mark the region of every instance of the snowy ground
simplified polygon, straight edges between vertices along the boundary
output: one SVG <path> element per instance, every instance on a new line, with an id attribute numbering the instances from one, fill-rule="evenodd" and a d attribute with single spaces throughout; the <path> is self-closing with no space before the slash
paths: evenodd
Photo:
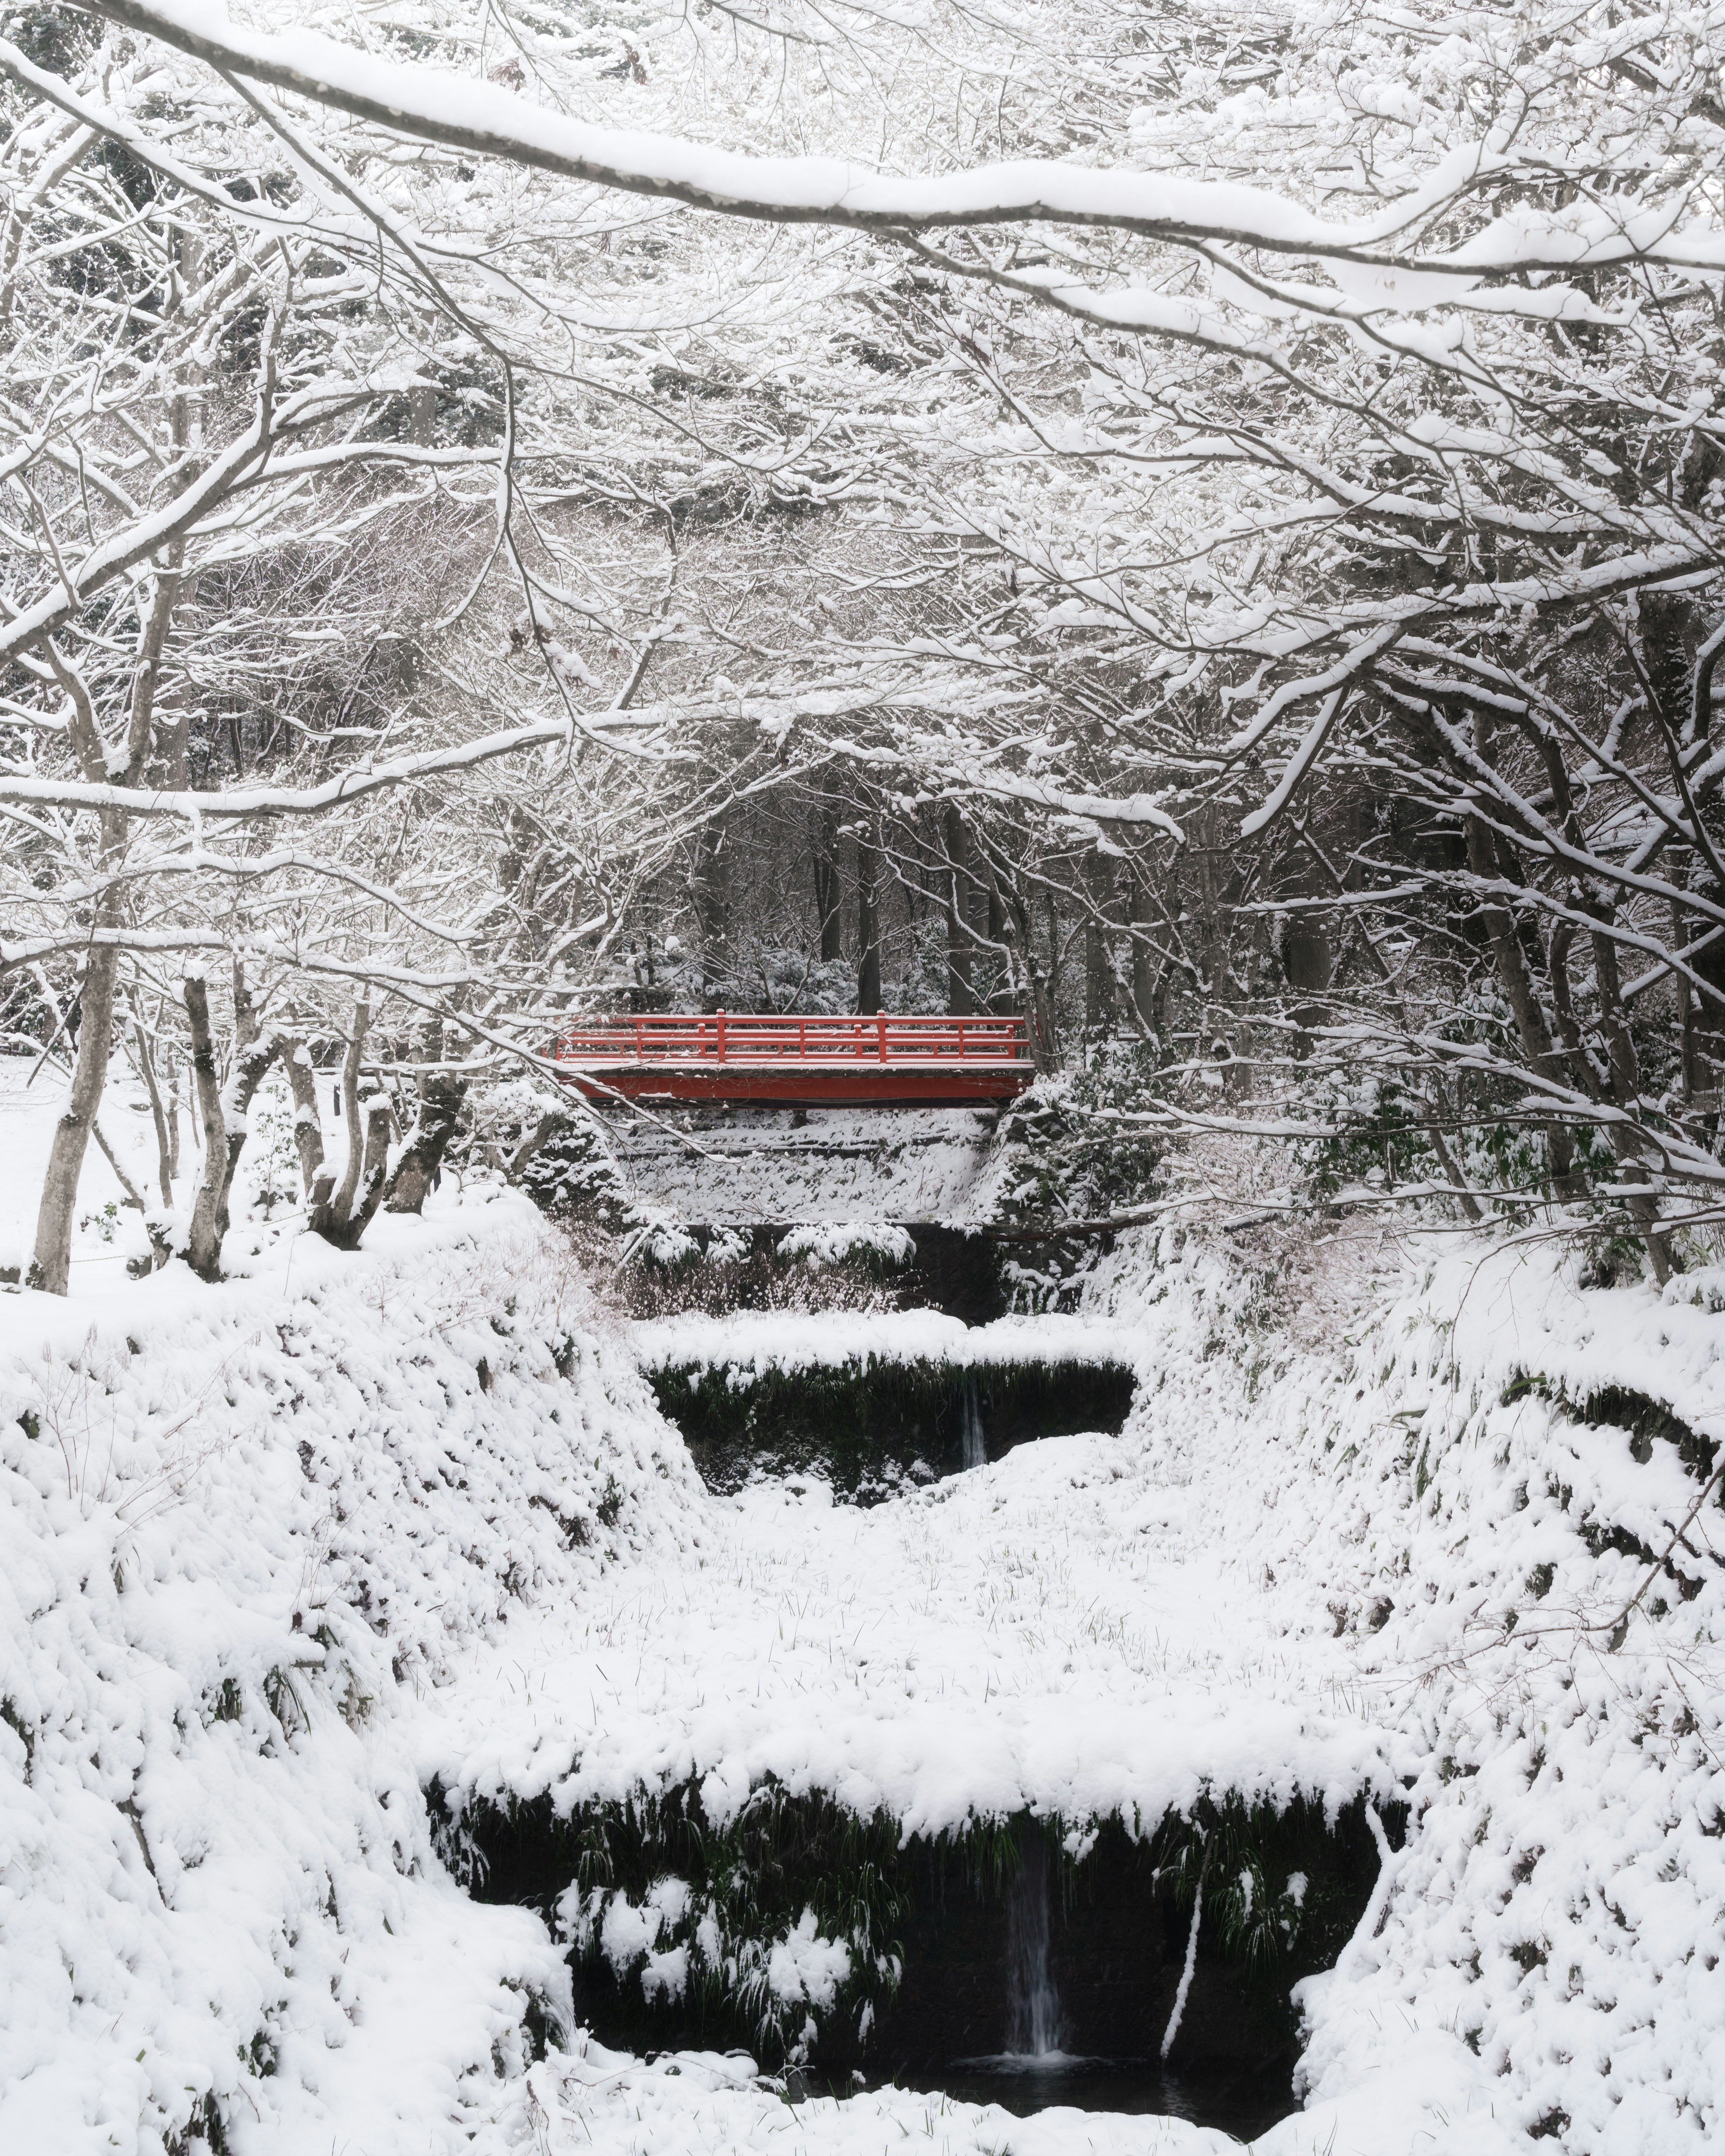
<path id="1" fill-rule="evenodd" d="M 1056 1440 L 864 1513 L 833 1508 L 816 1483 L 709 1499 L 638 1374 L 635 1348 L 517 1199 L 445 1188 L 425 1222 L 380 1220 L 367 1252 L 341 1258 L 281 1220 L 234 1238 L 235 1280 L 212 1291 L 176 1272 L 133 1283 L 95 1224 L 82 1236 L 72 1298 L 0 1297 L 0 2148 L 204 2155 L 213 2110 L 234 2156 L 810 2149 L 1214 2156 L 1219 2139 L 1174 2121 L 999 2113 L 891 2091 L 793 2112 L 721 2061 L 629 2062 L 580 2043 L 531 2065 L 522 2010 L 567 2001 L 562 1959 L 535 1918 L 467 1902 L 438 1863 L 421 1788 L 432 1767 L 466 1789 L 624 1789 L 705 1774 L 721 1804 L 766 1770 L 927 1825 L 1024 1804 L 1065 1817 L 1184 1801 L 1203 1775 L 1240 1789 L 1404 1788 L 1418 1823 L 1337 1970 L 1307 1985 L 1308 2107 L 1258 2143 L 1259 2156 L 1498 2156 L 1532 2129 L 1573 2156 L 1667 2156 L 1714 2138 L 1725 2082 L 1725 1780 L 1719 1770 L 1720 1517 L 1668 1434 L 1632 1402 L 1584 1418 L 1601 1387 L 1630 1388 L 1707 1439 L 1725 1441 L 1725 1278 L 1583 1293 L 1550 1253 L 1454 1245 L 1391 1255 L 1395 1285 L 1320 1350 L 1291 1349 L 1282 1278 L 1173 1245 L 1123 1252 L 1096 1294 L 1099 1327 L 1127 1327 L 1146 1385 L 1122 1437 Z M 8 1228 L 21 1240 L 47 1127 L 33 1108 L 8 1124 Z M 1616 1621 L 1668 1545 L 1675 1564 Z"/>
<path id="2" fill-rule="evenodd" d="M 1373 1724 L 1349 1704 L 1353 1662 L 1346 1644 L 1301 1628 L 1294 1595 L 1240 1581 L 1211 1563 L 1212 1527 L 1190 1490 L 1166 1481 L 1136 1434 L 1024 1444 L 1000 1461 L 868 1510 L 836 1505 L 818 1480 L 759 1485 L 710 1506 L 699 1548 L 681 1562 L 620 1570 L 572 1609 L 540 1608 L 475 1656 L 460 1678 L 428 1701 L 424 1771 L 485 1795 L 554 1794 L 559 1806 L 700 1780 L 708 1818 L 725 1823 L 768 1774 L 796 1794 L 818 1789 L 865 1816 L 885 1809 L 909 1832 L 930 1835 L 1027 1810 L 1071 1820 L 1188 1808 L 1206 1782 L 1285 1803 L 1299 1789 L 1345 1802 L 1364 1787 L 1390 1794 L 1396 1765 Z"/>
<path id="3" fill-rule="evenodd" d="M 801 1370 L 870 1362 L 927 1362 L 967 1368 L 1041 1361 L 1136 1365 L 1145 1344 L 1142 1330 L 1133 1323 L 1104 1315 L 1009 1317 L 973 1327 L 936 1311 L 866 1312 L 839 1310 L 817 1313 L 740 1312 L 721 1318 L 698 1314 L 636 1323 L 630 1337 L 642 1368 L 726 1368 L 737 1373 Z"/>
<path id="4" fill-rule="evenodd" d="M 805 1222 L 963 1220 L 968 1217 L 993 1116 L 972 1110 L 810 1110 L 799 1125 L 787 1111 L 738 1109 L 723 1116 L 665 1114 L 657 1120 L 615 1118 L 611 1126 L 618 1160 L 631 1188 L 644 1199 L 691 1223 L 711 1226 Z M 672 1132 L 686 1125 L 690 1141 L 680 1143 Z"/>

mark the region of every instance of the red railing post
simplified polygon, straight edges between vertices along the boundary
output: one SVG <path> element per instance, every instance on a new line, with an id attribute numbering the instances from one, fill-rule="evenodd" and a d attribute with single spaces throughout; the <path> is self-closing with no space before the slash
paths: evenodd
<path id="1" fill-rule="evenodd" d="M 717 1060 L 721 1063 L 726 1060 L 726 1011 L 721 1008 L 716 1013 L 716 1041 Z"/>
<path id="2" fill-rule="evenodd" d="M 878 1060 L 884 1064 L 887 1059 L 886 1037 L 887 1034 L 886 1019 L 884 1011 L 877 1011 L 876 1018 L 878 1041 Z"/>
<path id="3" fill-rule="evenodd" d="M 637 1057 L 638 1062 L 644 1062 L 644 1027 L 642 1020 L 637 1018 L 635 1027 Z"/>
<path id="4" fill-rule="evenodd" d="M 799 1019 L 798 1049 L 799 1060 L 806 1060 L 807 1050 L 806 1045 L 806 1019 Z"/>

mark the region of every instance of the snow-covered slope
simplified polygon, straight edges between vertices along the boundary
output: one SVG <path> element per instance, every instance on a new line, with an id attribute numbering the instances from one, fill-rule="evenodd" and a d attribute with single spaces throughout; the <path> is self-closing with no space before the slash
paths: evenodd
<path id="1" fill-rule="evenodd" d="M 626 1353 L 595 1333 L 588 1301 L 524 1202 L 503 1196 L 424 1222 L 383 1221 L 372 1252 L 343 1259 L 309 1237 L 274 1242 L 254 1278 L 211 1291 L 179 1270 L 63 1304 L 27 1292 L 0 1299 L 0 2148 L 59 2156 L 200 2147 L 185 2134 L 221 2115 L 229 2148 L 453 2151 L 527 2061 L 522 2017 L 535 1989 L 555 2010 L 567 1979 L 535 1919 L 467 1902 L 439 1865 L 403 1727 L 403 1704 L 449 1676 L 475 1641 L 535 1599 L 579 1598 L 650 1541 L 687 1548 L 697 1532 L 698 1492 L 680 1445 L 660 1421 Z"/>
<path id="2" fill-rule="evenodd" d="M 1244 1594 L 1261 1580 L 1290 1643 L 1330 1629 L 1349 1651 L 1346 1696 L 1405 1762 L 1415 1830 L 1387 1869 L 1381 1909 L 1332 1974 L 1307 1984 L 1308 2125 L 1339 2121 L 1338 2149 L 1474 2147 L 1481 2099 L 1498 2122 L 1586 2156 L 1663 2156 L 1714 2141 L 1725 2096 L 1725 1778 L 1720 1749 L 1725 1557 L 1712 1449 L 1725 1443 L 1725 1276 L 1691 1272 L 1667 1288 L 1579 1289 L 1575 1260 L 1542 1244 L 1496 1248 L 1453 1238 L 1403 1251 L 1399 1291 L 1357 1308 L 1327 1350 L 1288 1346 L 1301 1283 L 1219 1266 L 1192 1250 L 1170 1265 L 1127 1252 L 1098 1291 L 1117 1312 L 1137 1309 L 1165 1375 L 1139 1426 Z M 1209 1410 L 1194 1414 L 1193 1353 L 1213 1375 Z M 1414 2145 L 1390 2127 L 1394 2112 L 1428 2114 Z M 1465 2131 L 1453 2122 L 1470 2090 L 1476 2114 Z"/>
<path id="3" fill-rule="evenodd" d="M 421 1784 L 434 1768 L 454 1791 L 624 1790 L 705 1775 L 720 1809 L 767 1771 L 925 1825 L 1024 1804 L 1064 1818 L 1187 1802 L 1197 1785 L 1401 1793 L 1415 1822 L 1337 1970 L 1306 1985 L 1311 2106 L 1260 2143 L 1260 2156 L 1494 2156 L 1532 2132 L 1580 2156 L 1666 2156 L 1716 2135 L 1725 2074 L 1725 1788 L 1717 1763 L 1722 1568 L 1708 1447 L 1725 1439 L 1725 1279 L 1691 1273 L 1667 1290 L 1581 1291 L 1548 1252 L 1420 1248 L 1320 1344 L 1294 1348 L 1294 1293 L 1191 1244 L 1124 1250 L 1092 1292 L 1097 1337 L 1127 1335 L 1145 1383 L 1122 1437 L 1057 1440 L 865 1513 L 830 1507 L 815 1484 L 707 1498 L 613 1327 L 528 1208 L 482 1191 L 420 1223 L 390 1221 L 359 1258 L 270 1230 L 248 1277 L 212 1291 L 173 1273 L 138 1284 L 91 1267 L 69 1305 L 21 1292 L 0 1305 L 0 2147 L 198 2153 L 216 2115 L 234 2156 L 411 2152 L 896 2146 L 1198 2156 L 1212 2141 L 1177 2122 L 1008 2118 L 891 2092 L 793 2116 L 718 2062 L 646 2067 L 580 2046 L 531 2063 L 531 2000 L 555 2017 L 567 1999 L 562 1959 L 536 1918 L 468 1902 L 439 1863 Z"/>

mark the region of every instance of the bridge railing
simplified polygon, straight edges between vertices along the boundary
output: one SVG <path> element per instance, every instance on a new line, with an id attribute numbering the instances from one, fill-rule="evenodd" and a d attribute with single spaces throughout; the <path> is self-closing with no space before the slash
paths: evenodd
<path id="1" fill-rule="evenodd" d="M 560 1032 L 554 1049 L 557 1060 L 588 1065 L 682 1063 L 769 1064 L 789 1060 L 829 1064 L 865 1061 L 900 1065 L 1001 1064 L 1022 1060 L 1029 1051 L 1025 1020 L 1015 1016 L 797 1016 L 719 1012 L 701 1014 L 648 1014 L 584 1020 Z"/>

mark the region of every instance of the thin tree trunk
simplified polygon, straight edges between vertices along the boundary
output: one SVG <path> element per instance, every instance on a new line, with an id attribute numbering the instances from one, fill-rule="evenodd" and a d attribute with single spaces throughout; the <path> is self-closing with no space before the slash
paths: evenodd
<path id="1" fill-rule="evenodd" d="M 316 1071 L 303 1042 L 284 1037 L 282 1047 L 283 1058 L 295 1110 L 294 1138 L 301 1170 L 303 1192 L 308 1198 L 326 1157 L 316 1090 Z"/>
<path id="2" fill-rule="evenodd" d="M 192 1039 L 193 1063 L 205 1137 L 203 1169 L 193 1209 L 187 1251 L 188 1263 L 201 1277 L 212 1281 L 220 1279 L 222 1248 L 230 1222 L 229 1209 L 233 1182 L 249 1132 L 249 1112 L 259 1086 L 283 1044 L 280 1034 L 261 1035 L 235 1052 L 228 1086 L 220 1087 L 205 982 L 195 974 L 186 978 L 183 991 Z"/>
<path id="3" fill-rule="evenodd" d="M 168 1174 L 170 1183 L 177 1180 L 180 1171 L 180 1108 L 178 1067 L 177 1061 L 170 1057 L 169 1070 L 169 1086 L 167 1103 L 168 1129 Z"/>
<path id="4" fill-rule="evenodd" d="M 1131 947 L 1131 992 L 1133 1012 L 1143 1033 L 1154 1039 L 1158 1033 L 1157 966 L 1148 932 L 1152 915 L 1148 880 L 1135 862 L 1128 870 L 1128 919 L 1132 932 Z"/>
<path id="5" fill-rule="evenodd" d="M 819 936 L 820 958 L 824 964 L 839 962 L 843 953 L 842 882 L 839 864 L 836 816 L 831 809 L 822 808 L 816 818 L 814 853 L 814 878 Z"/>
<path id="6" fill-rule="evenodd" d="M 167 1116 L 147 1040 L 141 1021 L 135 1019 L 134 1024 L 139 1067 L 151 1107 L 158 1151 L 158 1176 L 163 1205 L 170 1208 L 172 1204 L 172 1152 Z"/>
<path id="7" fill-rule="evenodd" d="M 350 1132 L 357 1132 L 363 1121 L 363 1152 L 354 1196 L 357 1200 L 314 1202 L 311 1224 L 314 1231 L 340 1250 L 352 1250 L 357 1247 L 368 1224 L 383 1200 L 388 1178 L 388 1158 L 393 1112 L 387 1097 L 380 1094 L 371 1096 L 362 1111 L 356 1105 L 350 1117 Z M 319 1188 L 326 1189 L 326 1172 L 319 1178 Z"/>
<path id="8" fill-rule="evenodd" d="M 100 1109 L 109 1063 L 118 952 L 111 946 L 95 945 L 90 952 L 80 994 L 81 1014 L 76 1060 L 66 1108 L 55 1127 L 39 1207 L 33 1255 L 28 1276 L 28 1285 L 64 1296 L 69 1289 L 70 1250 L 77 1193 L 88 1141 Z"/>
<path id="9" fill-rule="evenodd" d="M 1500 980 L 1511 1006 L 1524 1050 L 1535 1070 L 1548 1078 L 1563 1079 L 1564 1059 L 1556 1048 L 1527 965 L 1526 957 L 1511 913 L 1497 901 L 1484 901 L 1481 916 L 1496 957 Z M 1571 1200 L 1585 1195 L 1584 1181 L 1575 1167 L 1573 1142 L 1568 1131 L 1553 1115 L 1543 1118 L 1554 1186 L 1561 1197 Z M 1499 867 L 1491 836 L 1478 816 L 1469 814 L 1465 822 L 1470 870 L 1482 882 L 1496 881 Z"/>
<path id="10" fill-rule="evenodd" d="M 218 1276 L 220 1239 L 215 1224 L 228 1156 L 228 1139 L 208 1010 L 207 985 L 201 977 L 188 973 L 182 987 L 191 1035 L 191 1065 L 203 1136 L 203 1168 L 193 1209 L 186 1255 L 193 1271 L 211 1281 Z"/>
<path id="11" fill-rule="evenodd" d="M 236 955 L 232 961 L 233 997 L 234 1018 L 234 1040 L 236 1052 L 247 1048 L 259 1038 L 259 1026 L 254 1000 L 247 983 L 242 960 Z"/>
<path id="12" fill-rule="evenodd" d="M 953 1014 L 968 1015 L 975 1010 L 976 1002 L 973 983 L 973 953 L 970 927 L 973 883 L 970 875 L 968 834 L 962 812 L 956 804 L 947 804 L 943 814 L 943 834 L 947 865 L 945 880 L 947 962 L 947 1009 Z"/>
<path id="13" fill-rule="evenodd" d="M 1093 851 L 1086 859 L 1086 883 L 1092 911 L 1086 925 L 1085 951 L 1086 1030 L 1093 1036 L 1104 1034 L 1111 1028 L 1114 1014 L 1114 980 L 1107 923 L 1113 891 L 1114 875 L 1111 864 L 1099 852 Z"/>
<path id="14" fill-rule="evenodd" d="M 335 1198 L 332 1225 L 344 1226 L 350 1216 L 362 1170 L 366 1133 L 362 1126 L 359 1107 L 359 1079 L 365 1042 L 372 1015 L 369 1004 L 362 998 L 357 1003 L 341 1076 L 341 1093 L 347 1134 L 347 1160 L 341 1186 Z"/>
<path id="15" fill-rule="evenodd" d="M 147 1210 L 144 1199 L 124 1168 L 102 1129 L 99 1121 L 92 1125 L 91 1135 L 121 1187 L 124 1204 L 143 1214 Z"/>
<path id="16" fill-rule="evenodd" d="M 857 842 L 857 916 L 860 952 L 857 1004 L 858 1012 L 870 1014 L 881 1009 L 881 965 L 876 894 L 878 855 L 875 846 L 860 834 Z"/>
<path id="17" fill-rule="evenodd" d="M 725 822 L 717 817 L 703 828 L 698 840 L 693 896 L 701 940 L 703 996 L 707 1002 L 720 993 L 727 967 L 729 940 L 729 856 Z"/>

